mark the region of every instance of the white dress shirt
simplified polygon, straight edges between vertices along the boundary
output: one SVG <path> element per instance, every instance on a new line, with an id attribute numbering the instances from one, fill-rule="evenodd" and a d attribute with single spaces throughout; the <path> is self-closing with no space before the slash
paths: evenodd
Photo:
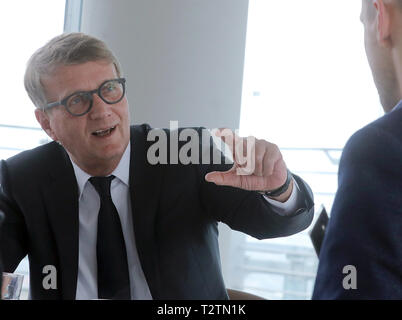
<path id="1" fill-rule="evenodd" d="M 98 299 L 96 246 L 97 234 L 97 222 L 100 205 L 100 201 L 98 193 L 88 180 L 91 176 L 85 172 L 72 161 L 72 163 L 77 181 L 79 193 L 79 251 L 78 272 L 76 296 L 77 300 Z M 139 259 L 135 241 L 131 210 L 131 202 L 129 190 L 130 148 L 130 143 L 129 143 L 117 167 L 112 173 L 116 178 L 112 180 L 111 187 L 111 196 L 119 215 L 126 247 L 130 281 L 131 295 L 131 299 L 138 299 L 147 300 L 152 299 L 151 294 L 142 269 Z M 279 214 L 284 215 L 292 213 L 297 209 L 298 188 L 295 179 L 293 191 L 289 199 L 284 203 L 279 202 L 265 197 L 266 200 L 274 206 L 275 211 Z"/>
<path id="2" fill-rule="evenodd" d="M 97 238 L 97 220 L 100 207 L 100 201 L 98 193 L 93 186 L 88 180 L 91 176 L 85 172 L 72 161 L 77 181 L 79 192 L 79 254 L 78 273 L 76 299 L 98 299 L 97 276 L 96 240 Z M 115 205 L 119 215 L 126 247 L 131 291 L 131 298 L 147 300 L 152 298 L 139 259 L 136 247 L 131 210 L 131 203 L 129 191 L 130 144 L 129 143 L 117 167 L 112 173 L 116 178 L 112 180 L 111 187 L 111 192 L 112 200 Z"/>

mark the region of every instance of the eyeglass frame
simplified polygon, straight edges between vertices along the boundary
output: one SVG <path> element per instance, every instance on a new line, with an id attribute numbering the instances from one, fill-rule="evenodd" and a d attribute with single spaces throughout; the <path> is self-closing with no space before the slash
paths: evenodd
<path id="1" fill-rule="evenodd" d="M 59 105 L 63 105 L 69 114 L 79 117 L 89 113 L 93 106 L 93 94 L 97 94 L 100 99 L 106 103 L 112 105 L 120 102 L 124 98 L 126 90 L 125 84 L 127 80 L 124 78 L 118 78 L 114 79 L 104 80 L 98 88 L 88 91 L 78 91 L 71 94 L 59 101 L 53 102 L 46 105 L 48 106 L 42 107 L 43 111 L 48 110 Z M 90 104 L 88 108 L 85 112 L 79 114 L 75 114 L 71 112 L 67 106 L 67 101 L 73 96 L 78 94 L 84 94 L 90 96 Z M 104 85 L 111 81 L 116 81 L 120 83 L 123 87 L 123 92 L 121 98 L 114 102 L 109 102 L 104 99 L 101 94 L 101 89 Z"/>

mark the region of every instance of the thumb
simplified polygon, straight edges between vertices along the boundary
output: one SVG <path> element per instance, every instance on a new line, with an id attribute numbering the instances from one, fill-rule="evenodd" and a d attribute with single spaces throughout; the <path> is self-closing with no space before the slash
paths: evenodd
<path id="1" fill-rule="evenodd" d="M 239 177 L 236 173 L 234 168 L 232 168 L 232 169 L 228 171 L 222 172 L 217 171 L 208 173 L 205 177 L 206 181 L 214 183 L 217 185 L 234 186 L 238 186 L 241 181 L 241 177 Z"/>
<path id="2" fill-rule="evenodd" d="M 225 177 L 226 175 L 235 173 L 237 167 L 236 164 L 233 164 L 233 165 L 229 170 L 225 171 L 214 171 L 210 172 L 205 175 L 205 179 L 207 182 L 211 182 L 217 184 L 224 184 L 225 182 Z"/>
<path id="3" fill-rule="evenodd" d="M 207 174 L 206 173 L 205 179 L 207 182 L 211 182 L 217 184 L 219 184 L 223 182 L 222 172 L 221 174 L 221 172 L 213 171 L 215 172 L 211 172 Z"/>

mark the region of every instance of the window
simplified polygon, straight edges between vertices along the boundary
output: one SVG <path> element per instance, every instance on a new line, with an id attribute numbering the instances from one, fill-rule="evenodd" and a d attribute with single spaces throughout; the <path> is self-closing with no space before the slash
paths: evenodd
<path id="1" fill-rule="evenodd" d="M 364 51 L 363 28 L 359 19 L 361 2 L 346 0 L 335 1 L 309 0 L 305 1 L 293 0 L 284 1 L 262 0 L 249 0 L 249 8 L 240 128 L 241 136 L 255 135 L 278 145 L 290 170 L 306 180 L 314 191 L 316 212 L 323 204 L 329 213 L 337 187 L 337 171 L 342 149 L 349 137 L 357 130 L 383 114 Z M 309 229 L 290 237 L 258 241 L 245 235 L 236 245 L 235 266 L 226 275 L 226 282 L 232 287 L 258 294 L 269 299 L 310 299 L 314 284 L 318 261 L 308 235 Z"/>
<path id="2" fill-rule="evenodd" d="M 37 122 L 34 115 L 34 107 L 24 89 L 23 80 L 26 64 L 33 52 L 53 37 L 63 32 L 65 7 L 67 3 L 63 0 L 44 0 L 38 1 L 16 0 L 14 1 L 5 1 L 2 5 L 0 24 L 1 30 L 10 30 L 2 33 L 2 49 L 0 62 L 3 75 L 0 79 L 0 86 L 3 92 L 0 110 L 0 159 L 6 159 L 24 150 L 29 149 L 50 141 Z M 20 264 L 16 272 L 25 274 L 21 299 L 27 299 L 29 282 L 28 273 L 29 269 L 27 257 Z"/>

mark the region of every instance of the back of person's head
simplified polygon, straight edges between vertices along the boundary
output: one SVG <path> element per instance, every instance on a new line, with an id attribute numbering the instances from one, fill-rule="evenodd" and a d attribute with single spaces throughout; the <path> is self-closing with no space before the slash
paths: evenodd
<path id="1" fill-rule="evenodd" d="M 31 100 L 37 108 L 42 108 L 47 104 L 44 87 L 42 86 L 41 77 L 50 75 L 58 66 L 80 64 L 92 61 L 97 61 L 104 60 L 114 64 L 118 76 L 122 76 L 122 71 L 118 60 L 104 42 L 94 37 L 81 33 L 64 33 L 52 39 L 33 54 L 28 62 L 25 74 L 24 81 L 25 88 Z"/>
<path id="2" fill-rule="evenodd" d="M 363 0 L 362 13 L 361 17 L 365 31 L 365 47 L 368 60 L 384 111 L 387 112 L 391 111 L 402 98 L 402 68 L 400 68 L 402 59 L 402 0 Z"/>

